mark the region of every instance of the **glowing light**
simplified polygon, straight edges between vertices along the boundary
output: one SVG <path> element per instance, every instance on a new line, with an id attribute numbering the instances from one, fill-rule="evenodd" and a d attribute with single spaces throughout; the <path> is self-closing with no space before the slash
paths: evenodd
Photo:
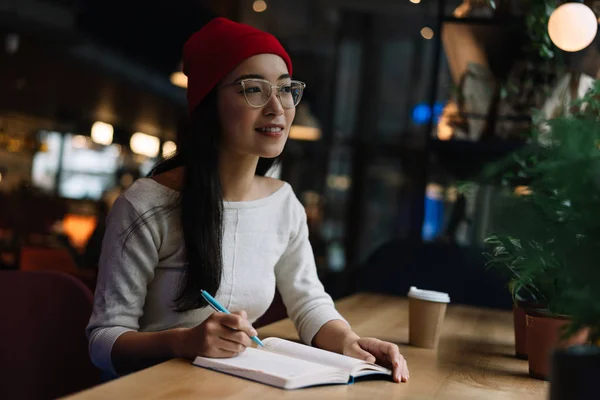
<path id="1" fill-rule="evenodd" d="M 412 116 L 413 122 L 420 125 L 427 123 L 431 119 L 432 113 L 431 108 L 426 104 L 422 103 L 417 105 L 413 108 Z"/>
<path id="2" fill-rule="evenodd" d="M 553 43 L 562 50 L 569 52 L 574 52 L 582 50 L 591 44 L 596 35 L 598 27 L 598 20 L 594 13 L 586 4 L 570 2 L 557 7 L 550 17 L 548 24 L 548 33 Z"/>
<path id="3" fill-rule="evenodd" d="M 289 138 L 295 140 L 316 141 L 320 139 L 321 135 L 321 131 L 319 128 L 306 126 L 296 125 L 292 125 Z"/>
<path id="4" fill-rule="evenodd" d="M 327 185 L 332 189 L 336 190 L 345 191 L 349 189 L 351 185 L 351 181 L 350 177 L 343 175 L 330 175 L 327 179 Z"/>
<path id="5" fill-rule="evenodd" d="M 532 193 L 531 189 L 527 186 L 516 186 L 514 190 L 515 195 L 522 196 L 530 195 Z"/>
<path id="6" fill-rule="evenodd" d="M 170 79 L 172 84 L 179 87 L 183 88 L 187 88 L 188 80 L 187 76 L 181 71 L 177 71 L 172 73 Z"/>
<path id="7" fill-rule="evenodd" d="M 171 155 L 176 152 L 177 148 L 177 144 L 172 141 L 167 141 L 163 143 L 162 152 L 163 159 Z"/>
<path id="8" fill-rule="evenodd" d="M 99 144 L 106 145 L 110 145 L 113 140 L 114 129 L 112 125 L 104 122 L 97 121 L 92 125 L 91 132 L 91 137 L 93 141 Z"/>
<path id="9" fill-rule="evenodd" d="M 422 37 L 428 40 L 432 39 L 434 37 L 434 33 L 432 29 L 429 27 L 424 27 L 423 29 L 422 27 L 421 33 Z"/>
<path id="10" fill-rule="evenodd" d="M 160 145 L 160 140 L 156 137 L 139 132 L 135 132 L 132 136 L 130 140 L 130 146 L 132 151 L 137 154 L 152 158 L 157 157 L 159 153 Z"/>
<path id="11" fill-rule="evenodd" d="M 258 13 L 263 12 L 267 9 L 267 3 L 263 0 L 255 0 L 253 4 L 253 10 Z"/>

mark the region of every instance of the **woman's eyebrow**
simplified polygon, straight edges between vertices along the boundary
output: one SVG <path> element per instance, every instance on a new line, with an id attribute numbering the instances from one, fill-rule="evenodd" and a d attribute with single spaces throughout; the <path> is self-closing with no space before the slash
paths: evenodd
<path id="1" fill-rule="evenodd" d="M 238 82 L 245 79 L 265 79 L 265 77 L 261 75 L 257 74 L 245 74 L 247 75 L 242 75 L 235 79 L 234 83 Z"/>
<path id="2" fill-rule="evenodd" d="M 247 79 L 265 79 L 265 77 L 259 74 L 244 74 L 246 75 L 242 75 L 235 79 L 236 80 L 232 83 L 236 83 L 242 80 Z M 291 75 L 286 73 L 279 76 L 278 80 L 288 79 L 291 78 Z"/>

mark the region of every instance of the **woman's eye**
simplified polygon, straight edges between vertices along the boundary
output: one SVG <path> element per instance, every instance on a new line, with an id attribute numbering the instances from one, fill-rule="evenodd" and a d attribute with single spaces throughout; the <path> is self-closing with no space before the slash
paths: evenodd
<path id="1" fill-rule="evenodd" d="M 291 93 L 292 89 L 292 87 L 288 85 L 281 87 L 281 91 L 285 93 Z"/>
<path id="2" fill-rule="evenodd" d="M 262 91 L 260 87 L 246 87 L 245 90 L 246 93 L 261 93 Z"/>

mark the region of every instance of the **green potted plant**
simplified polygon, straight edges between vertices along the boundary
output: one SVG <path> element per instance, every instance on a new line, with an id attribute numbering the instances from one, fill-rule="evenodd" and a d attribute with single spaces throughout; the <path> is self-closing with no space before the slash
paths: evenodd
<path id="1" fill-rule="evenodd" d="M 562 345 L 591 342 L 597 344 L 600 337 L 600 268 L 597 262 L 600 244 L 600 81 L 575 106 L 573 115 L 563 115 L 539 125 L 541 129 L 533 134 L 533 141 L 514 158 L 519 168 L 512 174 L 528 181 L 528 189 L 525 194 L 509 196 L 500 208 L 496 233 L 487 238 L 492 248 L 488 256 L 490 265 L 505 269 L 512 276 L 510 285 L 516 304 L 524 294 L 541 308 L 527 310 L 527 347 L 531 375 L 543 378 L 549 377 L 551 350 Z"/>

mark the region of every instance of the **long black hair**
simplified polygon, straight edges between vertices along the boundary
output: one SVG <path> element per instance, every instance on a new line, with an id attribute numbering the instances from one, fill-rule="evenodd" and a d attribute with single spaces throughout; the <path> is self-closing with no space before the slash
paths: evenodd
<path id="1" fill-rule="evenodd" d="M 202 307 L 205 305 L 200 293 L 201 288 L 214 295 L 220 287 L 223 269 L 222 256 L 223 221 L 223 196 L 219 178 L 219 149 L 221 138 L 221 127 L 217 105 L 217 89 L 213 89 L 192 112 L 190 129 L 179 136 L 177 151 L 174 155 L 158 164 L 149 172 L 150 177 L 178 167 L 185 167 L 184 180 L 179 196 L 175 197 L 171 204 L 166 205 L 150 216 L 143 215 L 141 223 L 147 223 L 149 217 L 163 215 L 168 212 L 179 209 L 182 233 L 187 257 L 178 292 L 174 300 L 177 312 L 183 312 Z M 259 158 L 256 175 L 265 175 L 278 159 Z"/>

